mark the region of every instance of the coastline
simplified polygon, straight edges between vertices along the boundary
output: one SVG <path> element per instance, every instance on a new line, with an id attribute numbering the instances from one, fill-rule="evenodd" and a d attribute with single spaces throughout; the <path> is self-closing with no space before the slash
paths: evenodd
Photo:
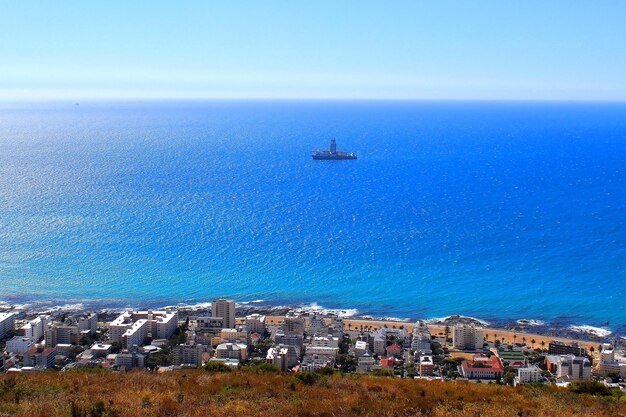
<path id="1" fill-rule="evenodd" d="M 622 329 L 611 329 L 576 323 L 561 324 L 529 319 L 508 319 L 486 320 L 457 314 L 439 318 L 416 317 L 402 319 L 394 317 L 378 317 L 367 314 L 362 314 L 356 309 L 336 309 L 323 307 L 316 303 L 310 304 L 275 305 L 265 300 L 236 301 L 237 316 L 243 316 L 256 313 L 266 315 L 270 321 L 277 321 L 290 311 L 306 314 L 317 313 L 342 317 L 346 325 L 350 325 L 355 329 L 364 328 L 401 327 L 411 331 L 416 320 L 425 320 L 433 335 L 443 334 L 446 326 L 451 326 L 458 322 L 473 323 L 483 328 L 491 341 L 496 334 L 499 339 L 509 343 L 519 342 L 525 339 L 527 344 L 534 339 L 538 348 L 542 341 L 547 345 L 548 341 L 556 340 L 568 343 L 576 342 L 588 348 L 592 346 L 596 349 L 599 343 L 611 340 L 626 340 L 626 331 Z M 183 303 L 164 305 L 156 303 L 116 304 L 105 305 L 71 302 L 67 304 L 61 304 L 50 302 L 43 302 L 12 304 L 0 300 L 0 311 L 17 311 L 25 318 L 43 314 L 61 315 L 67 313 L 94 311 L 106 321 L 109 317 L 113 318 L 122 311 L 139 307 L 146 309 L 178 309 L 180 317 L 209 314 L 211 302 L 204 302 L 187 304 Z"/>

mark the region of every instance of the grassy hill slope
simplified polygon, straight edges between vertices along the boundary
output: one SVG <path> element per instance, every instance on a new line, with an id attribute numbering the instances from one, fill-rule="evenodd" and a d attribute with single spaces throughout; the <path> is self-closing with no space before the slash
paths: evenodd
<path id="1" fill-rule="evenodd" d="M 604 392 L 605 396 L 574 393 L 570 390 L 553 387 L 525 387 L 515 388 L 486 384 L 472 384 L 464 382 L 434 382 L 363 376 L 317 375 L 301 378 L 286 374 L 248 372 L 212 373 L 200 370 L 171 372 L 159 375 L 139 372 L 115 373 L 104 371 L 86 371 L 21 375 L 0 375 L 0 416 L 25 416 L 34 417 L 57 416 L 79 417 L 130 416 L 262 416 L 266 417 L 281 416 L 451 416 L 626 416 L 626 398 Z"/>

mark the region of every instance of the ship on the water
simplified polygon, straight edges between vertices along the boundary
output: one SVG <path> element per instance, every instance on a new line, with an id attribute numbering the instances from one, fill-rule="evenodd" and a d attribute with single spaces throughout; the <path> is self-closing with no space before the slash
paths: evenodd
<path id="1" fill-rule="evenodd" d="M 330 143 L 330 150 L 312 150 L 312 158 L 315 160 L 357 160 L 357 154 L 353 152 L 338 151 L 336 145 L 336 140 L 333 138 Z"/>

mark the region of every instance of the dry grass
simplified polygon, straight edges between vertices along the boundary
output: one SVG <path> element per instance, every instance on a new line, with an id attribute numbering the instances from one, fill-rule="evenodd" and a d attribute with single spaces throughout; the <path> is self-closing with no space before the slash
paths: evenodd
<path id="1" fill-rule="evenodd" d="M 137 372 L 123 374 L 107 372 L 86 372 L 50 373 L 14 376 L 0 375 L 0 416 L 46 417 L 51 416 L 91 417 L 104 416 L 154 416 L 158 417 L 179 416 L 330 416 L 509 416 L 626 416 L 626 402 L 610 398 L 593 397 L 554 387 L 536 388 L 529 387 L 515 388 L 484 384 L 474 384 L 459 382 L 435 382 L 363 376 L 340 376 L 320 377 L 310 386 L 287 374 L 258 374 L 250 372 L 239 372 L 211 374 L 201 370 L 172 372 L 159 375 Z"/>

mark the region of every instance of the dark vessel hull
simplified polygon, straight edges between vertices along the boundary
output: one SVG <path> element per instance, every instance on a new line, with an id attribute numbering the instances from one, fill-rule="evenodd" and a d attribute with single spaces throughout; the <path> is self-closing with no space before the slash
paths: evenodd
<path id="1" fill-rule="evenodd" d="M 356 160 L 358 156 L 354 155 L 315 155 L 315 154 L 311 157 L 315 160 Z"/>

